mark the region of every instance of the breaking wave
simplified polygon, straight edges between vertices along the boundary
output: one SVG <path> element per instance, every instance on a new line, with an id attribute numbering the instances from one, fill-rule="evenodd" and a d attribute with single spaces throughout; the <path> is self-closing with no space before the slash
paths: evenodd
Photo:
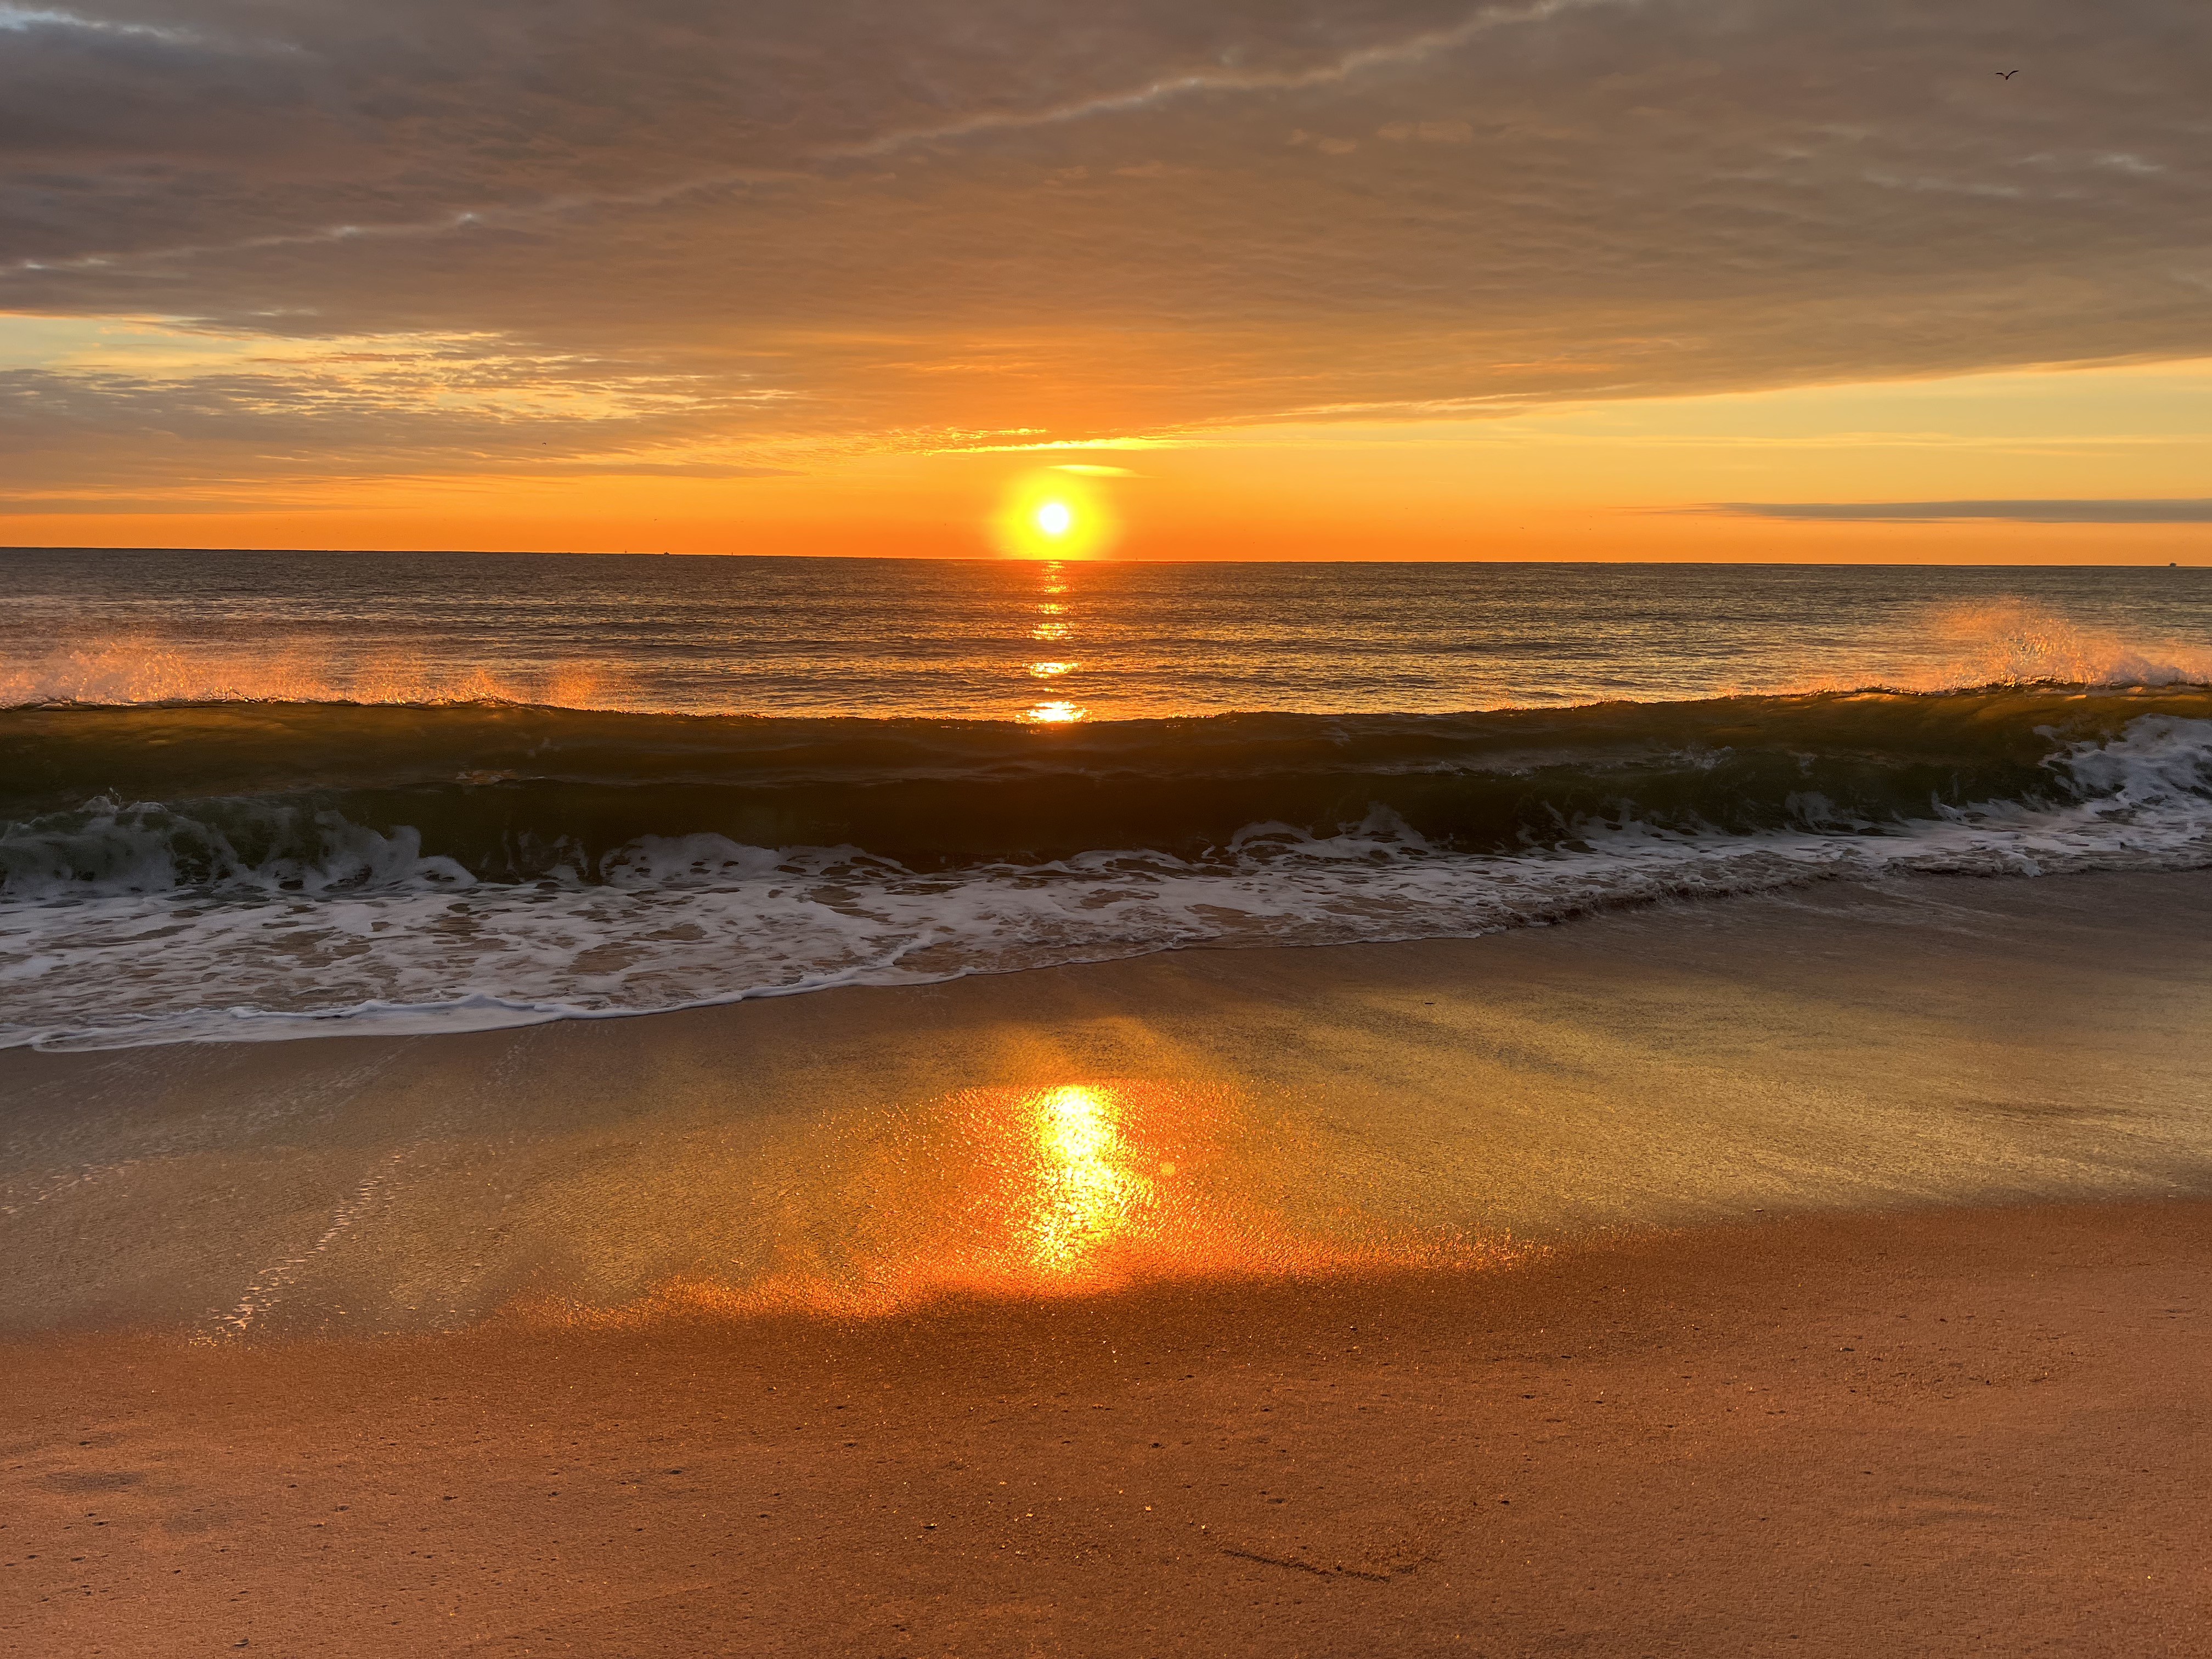
<path id="1" fill-rule="evenodd" d="M 0 1042 L 67 1048 L 359 1031 L 451 1030 L 635 1012 L 855 983 L 896 984 L 1204 945 L 1310 944 L 1476 933 L 1650 898 L 1747 891 L 1833 876 L 2185 867 L 2212 862 L 2212 692 L 2191 684 L 2118 689 L 2042 684 L 1924 694 L 1864 692 L 1426 715 L 1237 715 L 1035 728 L 1008 722 L 682 716 L 509 705 L 185 704 L 0 710 Z"/>

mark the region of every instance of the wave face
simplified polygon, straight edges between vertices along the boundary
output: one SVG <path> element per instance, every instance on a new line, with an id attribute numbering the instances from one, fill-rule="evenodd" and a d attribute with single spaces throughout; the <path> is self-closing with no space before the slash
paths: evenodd
<path id="1" fill-rule="evenodd" d="M 512 705 L 190 704 L 0 710 L 0 1042 L 68 1048 L 330 1032 L 447 1030 L 634 1012 L 853 983 L 895 984 L 1205 944 L 1304 944 L 1475 933 L 1650 898 L 1741 891 L 1831 876 L 2182 867 L 2212 862 L 2212 690 L 2034 686 L 1916 695 L 1864 692 L 1426 715 L 1250 714 L 1040 727 L 1008 721 L 761 718 L 607 713 Z"/>

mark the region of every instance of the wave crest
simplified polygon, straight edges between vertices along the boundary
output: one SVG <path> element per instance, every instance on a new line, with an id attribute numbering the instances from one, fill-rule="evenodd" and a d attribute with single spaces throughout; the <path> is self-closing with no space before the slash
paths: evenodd
<path id="1" fill-rule="evenodd" d="M 1938 656 L 1936 663 L 1897 688 L 1919 692 L 1996 686 L 2070 685 L 2106 688 L 2148 688 L 2212 684 L 2212 653 L 2173 641 L 2149 643 L 2129 640 L 2113 630 L 2087 628 L 2052 610 L 2014 600 L 1937 606 L 1926 619 L 1926 635 Z"/>
<path id="2" fill-rule="evenodd" d="M 60 711 L 0 719 L 0 759 L 44 761 L 0 771 L 31 797 L 61 787 L 72 732 L 106 766 L 161 769 L 182 720 L 197 769 L 226 792 L 139 805 L 111 793 L 0 827 L 0 975 L 9 1008 L 0 1041 L 69 1048 L 361 1031 L 439 1030 L 628 1013 L 848 984 L 899 984 L 1200 945 L 1299 945 L 1479 933 L 1657 897 L 1720 896 L 1838 876 L 2190 867 L 2212 862 L 2212 693 L 2044 691 L 1759 700 L 1421 719 L 1261 716 L 1045 733 L 954 723 L 680 720 L 514 709 Z"/>

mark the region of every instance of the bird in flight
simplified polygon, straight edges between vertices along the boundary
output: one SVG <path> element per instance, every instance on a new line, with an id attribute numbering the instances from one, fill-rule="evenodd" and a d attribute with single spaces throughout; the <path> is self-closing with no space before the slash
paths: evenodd
<path id="1" fill-rule="evenodd" d="M 1996 72 L 1999 78 L 2004 78 L 2008 79 L 2019 73 L 2018 70 Z"/>

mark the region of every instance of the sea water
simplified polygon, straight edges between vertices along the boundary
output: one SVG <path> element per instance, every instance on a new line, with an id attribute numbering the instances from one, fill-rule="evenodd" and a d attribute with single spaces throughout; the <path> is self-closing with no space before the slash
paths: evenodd
<path id="1" fill-rule="evenodd" d="M 849 984 L 909 982 L 1199 945 L 1310 944 L 1475 933 L 1623 903 L 1923 870 L 1993 874 L 2203 866 L 2212 854 L 2212 572 L 2193 569 L 1421 564 L 1284 565 L 51 550 L 0 554 L 0 1042 L 62 1047 L 469 1028 L 629 1013 Z"/>

